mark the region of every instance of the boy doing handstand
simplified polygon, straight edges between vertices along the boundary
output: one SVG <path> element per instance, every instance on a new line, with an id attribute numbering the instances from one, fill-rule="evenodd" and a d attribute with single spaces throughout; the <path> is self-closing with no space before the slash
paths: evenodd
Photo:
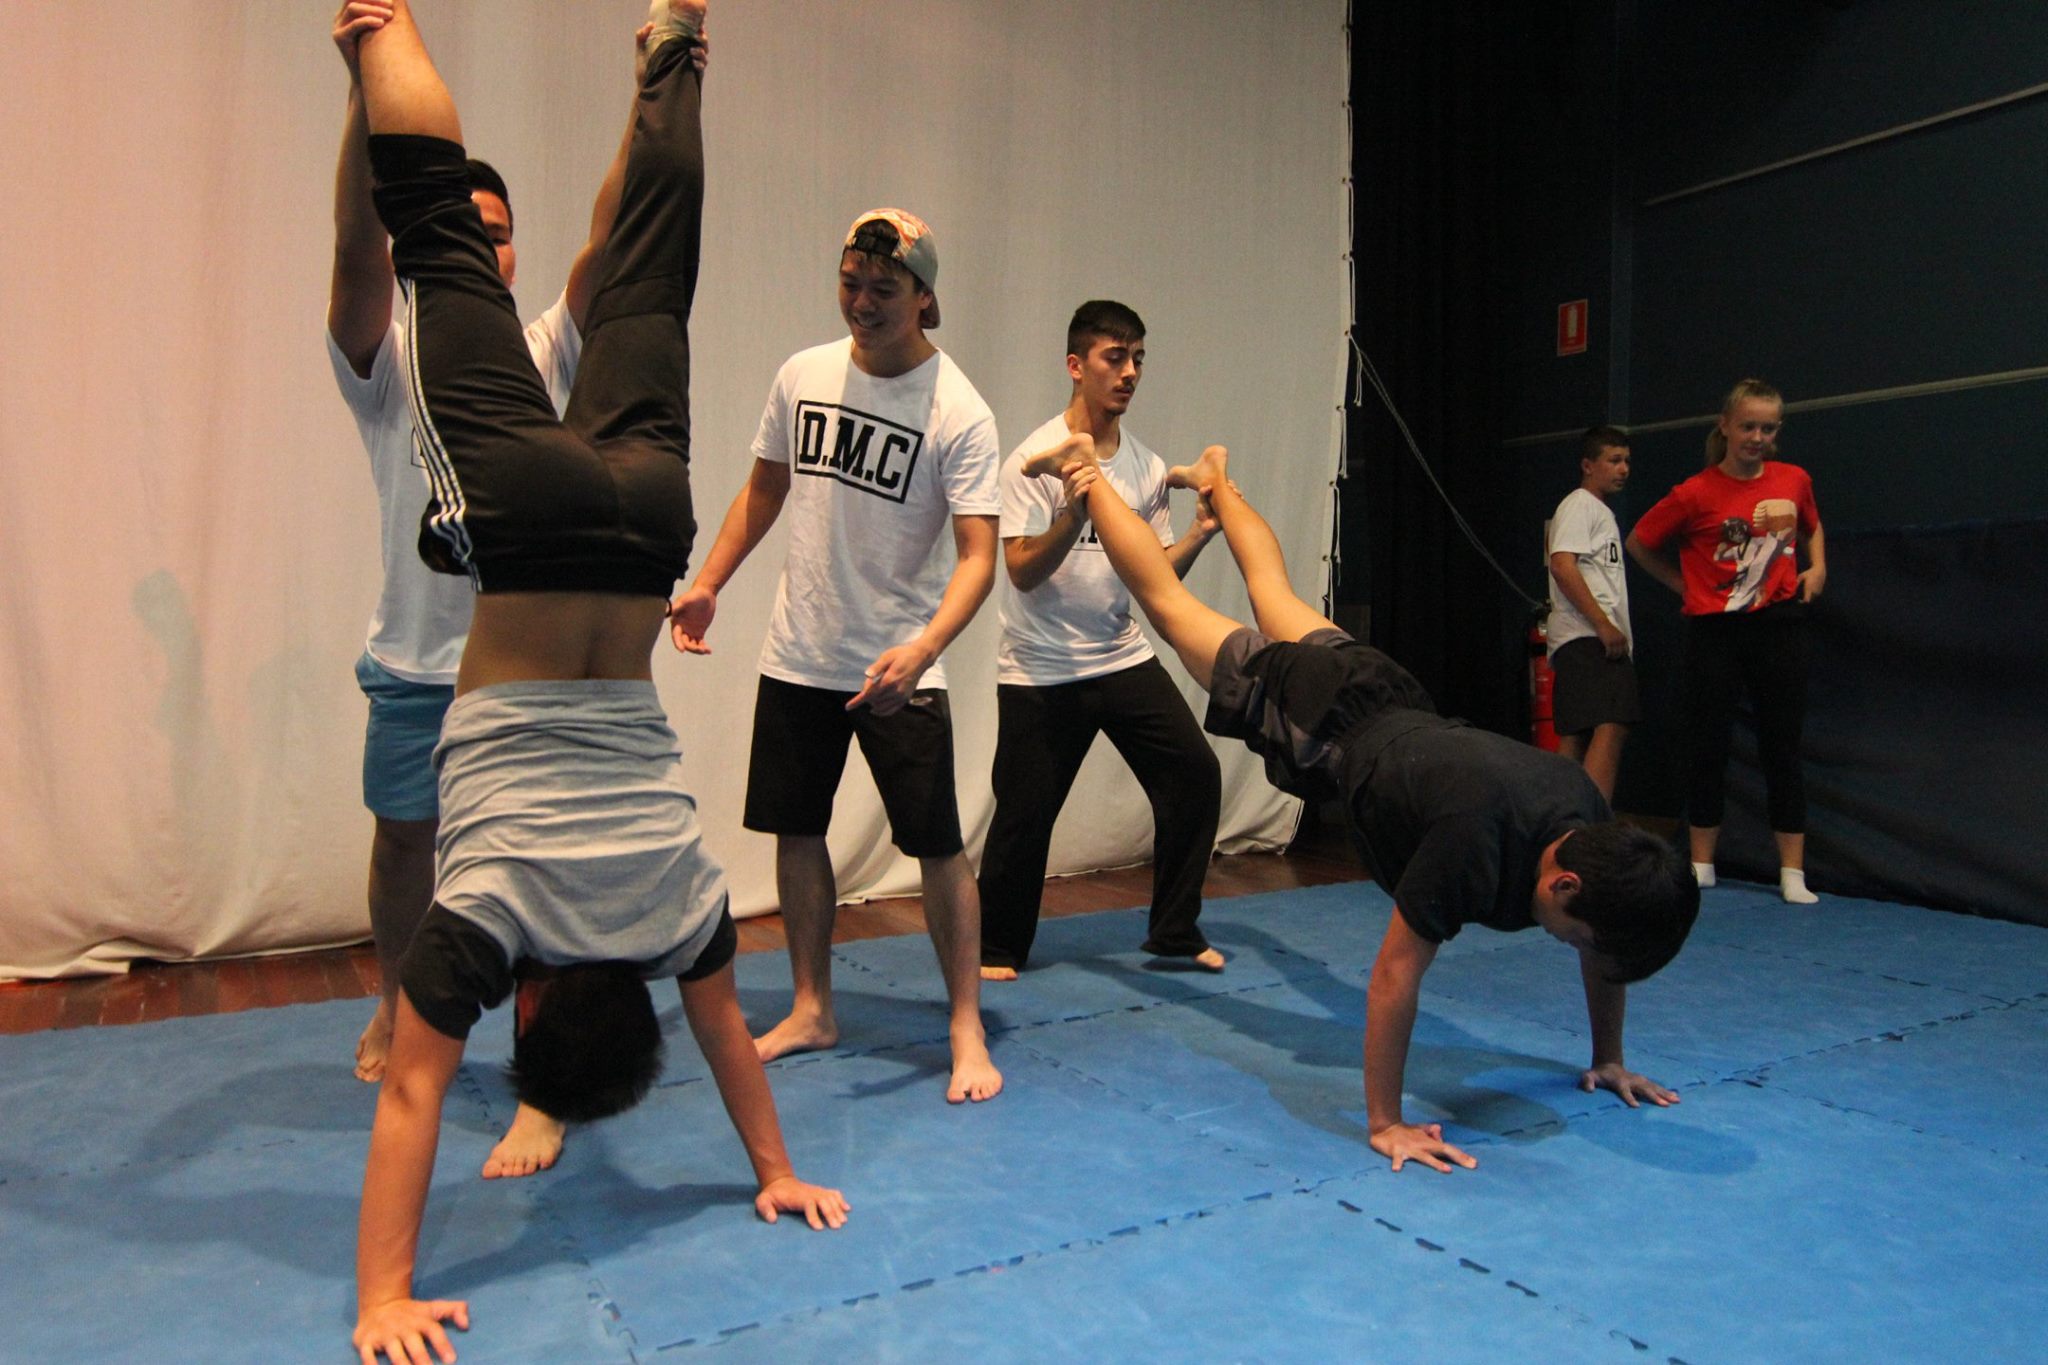
<path id="1" fill-rule="evenodd" d="M 414 424 L 432 491 L 420 543 L 430 567 L 468 575 L 479 592 L 437 758 L 441 815 L 435 898 L 402 963 L 394 1038 L 371 1136 L 359 1226 L 357 1348 L 364 1363 L 455 1359 L 442 1322 L 469 1325 L 465 1303 L 414 1301 L 411 1281 L 444 1098 L 472 1023 L 521 979 L 513 1077 L 521 1100 L 566 1122 L 601 1118 L 638 1102 L 659 1072 L 661 1039 L 645 980 L 677 975 L 686 1016 L 756 1172 L 760 1216 L 800 1212 L 814 1228 L 845 1221 L 845 1198 L 793 1175 L 764 1073 L 739 1008 L 730 963 L 735 941 L 721 870 L 702 851 L 693 801 L 681 785 L 677 747 L 652 684 L 649 657 L 694 534 L 688 482 L 687 323 L 696 281 L 702 193 L 699 77 L 690 59 L 702 29 L 704 0 L 661 0 L 647 38 L 619 211 L 587 317 L 583 359 L 565 416 L 558 420 L 533 366 L 466 178 L 459 120 L 403 0 L 349 0 L 340 27 L 353 25 L 377 202 L 404 295 Z"/>
<path id="2" fill-rule="evenodd" d="M 1625 1068 L 1622 1043 L 1626 983 L 1650 976 L 1677 954 L 1698 912 L 1698 887 L 1678 852 L 1648 832 L 1615 822 L 1599 792 L 1577 764 L 1439 715 L 1421 685 L 1389 657 L 1351 638 L 1292 592 L 1277 537 L 1227 476 L 1227 452 L 1212 445 L 1195 465 L 1169 471 L 1170 484 L 1193 488 L 1214 512 L 1246 583 L 1258 628 L 1250 629 L 1204 605 L 1181 583 L 1151 530 L 1102 478 L 1088 484 L 1089 512 L 1108 558 L 1152 623 L 1211 697 L 1204 728 L 1243 741 L 1263 758 L 1274 785 L 1307 799 L 1344 798 L 1353 835 L 1396 907 L 1372 970 L 1367 1005 L 1365 1080 L 1371 1145 L 1397 1169 L 1412 1159 L 1444 1171 L 1477 1161 L 1442 1138 L 1440 1125 L 1407 1125 L 1402 1116 L 1402 1080 L 1423 976 L 1441 944 L 1472 922 L 1507 931 L 1539 926 L 1578 951 L 1592 1034 L 1592 1059 L 1580 1087 L 1612 1089 L 1627 1105 L 1677 1103 L 1677 1094 Z M 1081 434 L 1026 463 L 1026 474 L 1058 473 L 1095 460 L 1091 439 Z"/>

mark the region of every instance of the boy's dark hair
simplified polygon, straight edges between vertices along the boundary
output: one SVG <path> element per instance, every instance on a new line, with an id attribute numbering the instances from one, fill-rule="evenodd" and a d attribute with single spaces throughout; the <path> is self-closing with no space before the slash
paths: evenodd
<path id="1" fill-rule="evenodd" d="M 1085 359 L 1096 340 L 1108 340 L 1126 345 L 1134 345 L 1144 340 L 1146 335 L 1145 324 L 1134 310 L 1119 302 L 1108 300 L 1091 300 L 1082 304 L 1073 315 L 1068 329 L 1066 354 Z"/>
<path id="2" fill-rule="evenodd" d="M 629 963 L 595 963 L 569 967 L 552 977 L 527 1023 L 516 1038 L 508 1074 L 518 1099 L 563 1122 L 586 1122 L 620 1113 L 641 1101 L 661 1071 L 663 1045 L 649 990 Z"/>
<path id="3" fill-rule="evenodd" d="M 1582 436 L 1580 444 L 1580 460 L 1585 461 L 1597 459 L 1607 447 L 1614 446 L 1629 449 L 1631 442 L 1628 433 L 1620 428 L 1610 425 L 1590 427 Z"/>
<path id="4" fill-rule="evenodd" d="M 1676 956 L 1693 927 L 1699 908 L 1699 886 L 1688 860 L 1670 842 L 1640 827 L 1611 821 L 1574 830 L 1558 847 L 1555 856 L 1559 868 L 1578 874 L 1582 886 L 1565 911 L 1594 930 L 1593 949 L 1612 963 L 1611 980 L 1618 984 L 1642 980 L 1659 971 Z"/>
<path id="5" fill-rule="evenodd" d="M 858 242 L 842 249 L 842 264 L 846 255 L 852 255 L 878 263 L 890 273 L 908 282 L 913 290 L 931 292 L 929 286 L 892 254 L 893 248 L 872 250 Z"/>
<path id="6" fill-rule="evenodd" d="M 490 193 L 500 199 L 506 206 L 508 228 L 513 226 L 512 206 L 505 182 L 497 170 L 487 162 L 476 158 L 469 158 L 464 162 L 470 190 Z"/>

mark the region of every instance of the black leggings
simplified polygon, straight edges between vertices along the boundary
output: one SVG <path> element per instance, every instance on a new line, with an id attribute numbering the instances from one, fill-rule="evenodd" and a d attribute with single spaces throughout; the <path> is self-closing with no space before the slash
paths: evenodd
<path id="1" fill-rule="evenodd" d="M 1805 606 L 1796 602 L 1784 602 L 1755 612 L 1685 617 L 1684 710 L 1688 764 L 1688 818 L 1695 827 L 1719 827 L 1724 815 L 1725 777 L 1738 692 L 1746 692 L 1754 708 L 1760 760 L 1765 774 L 1771 829 L 1781 833 L 1804 833 L 1806 814 L 1801 748 L 1810 657 Z"/>
<path id="2" fill-rule="evenodd" d="M 1153 893 L 1146 952 L 1161 956 L 1194 956 L 1209 946 L 1197 925 L 1207 867 L 1215 844 L 1220 802 L 1220 767 L 1186 703 L 1155 658 L 1113 674 L 1052 686 L 1000 685 L 999 730 L 993 773 L 995 808 L 978 883 L 982 908 L 982 964 L 1021 969 L 1036 935 L 1052 829 L 1096 733 L 1105 733 L 1136 776 L 1152 808 L 1155 826 Z"/>
<path id="3" fill-rule="evenodd" d="M 393 240 L 393 264 L 406 300 L 408 375 L 416 438 L 432 491 L 421 528 L 420 555 L 435 570 L 469 575 L 479 591 L 590 591 L 666 597 L 685 571 L 695 531 L 689 487 L 688 322 L 697 277 L 703 183 L 699 81 L 687 42 L 669 41 L 655 51 L 639 96 L 619 209 L 588 311 L 578 374 L 565 417 L 559 421 L 532 362 L 517 315 L 469 191 L 461 145 L 435 138 L 383 135 L 369 139 L 377 209 Z"/>

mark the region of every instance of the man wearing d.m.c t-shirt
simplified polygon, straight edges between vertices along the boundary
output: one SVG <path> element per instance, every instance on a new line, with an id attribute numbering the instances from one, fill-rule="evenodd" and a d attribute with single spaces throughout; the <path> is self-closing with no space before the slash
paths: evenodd
<path id="1" fill-rule="evenodd" d="M 980 905 L 957 819 L 950 716 L 939 655 L 977 611 L 993 585 L 1000 450 L 993 415 L 956 364 L 925 337 L 938 323 L 936 242 L 922 220 L 899 209 L 879 209 L 856 218 L 839 257 L 839 300 L 850 338 L 797 353 L 778 372 L 753 445 L 753 467 L 694 583 L 672 607 L 673 639 L 685 652 L 704 653 L 718 593 L 787 505 L 791 542 L 761 659 L 744 825 L 777 836 L 777 890 L 788 933 L 795 996 L 790 1015 L 755 1042 L 763 1060 L 837 1043 L 829 974 L 836 885 L 825 837 L 848 745 L 855 736 L 873 773 L 899 850 L 920 860 L 926 917 L 948 988 L 952 1061 L 948 1101 L 987 1100 L 1001 1089 L 979 1016 Z M 938 542 L 950 522 L 957 559 L 948 567 Z"/>

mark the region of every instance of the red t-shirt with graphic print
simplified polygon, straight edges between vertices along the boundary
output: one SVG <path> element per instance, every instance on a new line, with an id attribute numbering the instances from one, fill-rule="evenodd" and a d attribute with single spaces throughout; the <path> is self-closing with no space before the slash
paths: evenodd
<path id="1" fill-rule="evenodd" d="M 1754 611 L 1794 597 L 1797 591 L 1797 544 L 1818 529 L 1819 520 L 1809 475 L 1798 466 L 1766 460 L 1757 478 L 1743 481 L 1711 466 L 1677 486 L 1638 520 L 1633 533 L 1646 547 L 1661 549 L 1677 537 L 1684 588 L 1682 611 L 1689 616 Z"/>

